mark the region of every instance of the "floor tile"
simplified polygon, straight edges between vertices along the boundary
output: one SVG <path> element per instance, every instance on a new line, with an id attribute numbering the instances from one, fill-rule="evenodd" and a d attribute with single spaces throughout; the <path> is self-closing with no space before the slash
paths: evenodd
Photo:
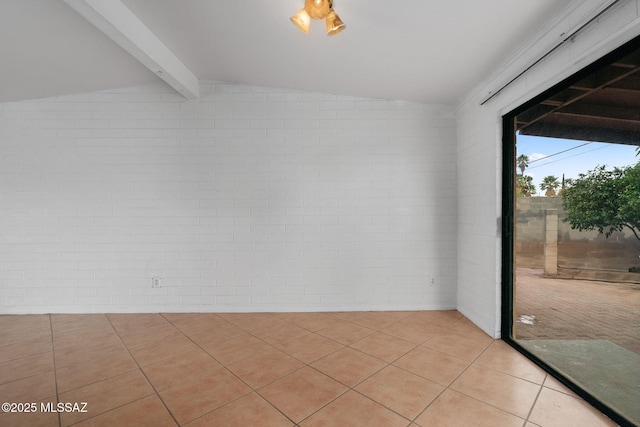
<path id="1" fill-rule="evenodd" d="M 304 364 L 296 359 L 285 353 L 273 348 L 268 349 L 253 356 L 231 364 L 227 366 L 231 371 L 250 386 L 255 389 L 259 388 L 276 380 L 304 366 Z"/>
<path id="2" fill-rule="evenodd" d="M 153 389 L 140 370 L 136 370 L 73 390 L 59 395 L 59 402 L 79 403 L 82 402 L 87 402 L 86 413 L 73 412 L 69 413 L 66 412 L 60 413 L 62 425 L 67 426 L 101 414 L 154 393 Z"/>
<path id="3" fill-rule="evenodd" d="M 102 314 L 51 314 L 51 326 L 54 334 L 57 334 L 67 332 L 77 332 L 86 329 L 90 329 L 109 328 L 113 329 L 106 315 Z"/>
<path id="4" fill-rule="evenodd" d="M 494 340 L 456 311 L 425 312 L 395 312 L 95 314 L 66 314 L 18 316 L 0 315 L 0 397 L 9 402 L 88 402 L 87 413 L 0 414 L 0 425 L 57 426 L 63 426 L 157 425 L 161 426 L 256 425 L 292 427 L 296 425 L 400 425 L 412 427 L 474 425 L 544 427 L 557 425 L 614 426 L 608 419 L 504 342 Z"/>
<path id="5" fill-rule="evenodd" d="M 349 316 L 344 319 L 370 329 L 379 330 L 389 326 L 394 323 L 403 319 L 412 314 L 408 312 L 370 312 L 354 312 L 348 313 Z"/>
<path id="6" fill-rule="evenodd" d="M 470 365 L 469 363 L 460 359 L 423 347 L 418 347 L 393 363 L 394 365 L 442 385 L 447 386 Z"/>
<path id="7" fill-rule="evenodd" d="M 0 330 L 0 339 L 1 347 L 24 343 L 25 341 L 36 340 L 51 340 L 52 335 L 50 327 L 43 326 L 32 329 L 28 328 L 19 328 L 16 324 L 12 324 L 14 329 Z"/>
<path id="8" fill-rule="evenodd" d="M 365 337 L 375 332 L 374 330 L 344 321 L 342 322 L 333 324 L 317 331 L 317 333 L 345 345 L 349 345 L 364 338 Z"/>
<path id="9" fill-rule="evenodd" d="M 417 424 L 424 427 L 467 427 L 471 426 L 478 427 L 520 427 L 524 424 L 524 419 L 520 418 L 487 404 L 449 389 L 447 389 L 414 421 Z"/>
<path id="10" fill-rule="evenodd" d="M 41 336 L 43 337 L 14 342 L 11 344 L 4 345 L 5 342 L 0 338 L 0 360 L 0 364 L 9 361 L 16 359 L 41 353 L 51 352 L 53 349 L 53 343 L 50 335 Z"/>
<path id="11" fill-rule="evenodd" d="M 399 368 L 393 366 L 389 366 L 366 380 L 355 388 L 357 391 L 408 419 L 413 419 L 444 390 L 443 386 Z"/>
<path id="12" fill-rule="evenodd" d="M 107 316 L 115 329 L 120 336 L 125 336 L 133 332 L 155 326 L 166 325 L 168 322 L 162 315 L 154 313 L 137 313 L 133 314 L 108 314 Z"/>
<path id="13" fill-rule="evenodd" d="M 306 419 L 300 424 L 302 427 L 329 426 L 369 427 L 373 426 L 398 427 L 406 427 L 410 421 L 406 419 L 362 395 L 354 391 L 349 391 L 340 397 Z"/>
<path id="14" fill-rule="evenodd" d="M 341 321 L 330 315 L 330 313 L 279 313 L 275 314 L 279 319 L 294 323 L 299 326 L 310 331 L 315 332 L 321 329 L 340 323 Z"/>
<path id="15" fill-rule="evenodd" d="M 179 424 L 185 424 L 248 393 L 252 390 L 224 368 L 218 368 L 195 380 L 181 383 L 159 392 L 159 395 Z"/>
<path id="16" fill-rule="evenodd" d="M 523 379 L 540 384 L 544 381 L 546 374 L 543 370 L 503 341 L 496 340 L 475 360 L 475 364 L 487 367 Z"/>
<path id="17" fill-rule="evenodd" d="M 138 346 L 164 340 L 172 339 L 182 335 L 182 333 L 174 326 L 168 323 L 139 330 L 132 331 L 121 337 L 126 346 Z"/>
<path id="18" fill-rule="evenodd" d="M 55 396 L 56 392 L 56 384 L 53 370 L 11 382 L 5 383 L 0 385 L 0 399 L 4 402 L 30 402 L 43 399 L 49 396 Z"/>
<path id="19" fill-rule="evenodd" d="M 302 362 L 309 364 L 319 359 L 344 347 L 344 345 L 330 339 L 314 333 L 310 333 L 301 337 L 278 346 L 279 349 L 289 354 Z"/>
<path id="20" fill-rule="evenodd" d="M 62 393 L 96 382 L 104 380 L 128 372 L 133 371 L 138 369 L 138 365 L 127 351 L 123 349 L 119 349 L 111 352 L 101 354 L 89 360 L 76 364 L 65 366 L 56 370 L 56 379 L 59 393 Z"/>
<path id="21" fill-rule="evenodd" d="M 77 346 L 85 346 L 91 343 L 98 342 L 115 342 L 120 341 L 120 338 L 114 329 L 109 325 L 103 325 L 93 328 L 86 328 L 77 330 L 57 332 L 53 334 L 53 343 L 56 348 L 63 348 Z"/>
<path id="22" fill-rule="evenodd" d="M 409 322 L 413 322 L 430 325 L 434 327 L 445 328 L 453 326 L 457 321 L 463 317 L 457 310 L 440 310 L 438 311 L 418 311 L 403 319 Z"/>
<path id="23" fill-rule="evenodd" d="M 197 323 L 202 322 L 207 322 L 213 319 L 222 320 L 218 315 L 214 313 L 194 312 L 183 312 L 181 313 L 160 313 L 162 317 L 171 323 L 176 324 L 184 321 L 189 322 L 190 318 Z"/>
<path id="24" fill-rule="evenodd" d="M 142 368 L 146 376 L 157 391 L 160 391 L 181 383 L 194 380 L 207 373 L 213 370 L 221 368 L 221 365 L 207 353 L 199 349 L 194 351 L 176 356 L 153 364 L 147 365 Z"/>
<path id="25" fill-rule="evenodd" d="M 543 384 L 545 388 L 546 387 L 569 395 L 577 398 L 577 395 L 558 380 L 549 374 L 547 374 Z"/>
<path id="26" fill-rule="evenodd" d="M 224 321 L 216 326 L 201 327 L 190 330 L 184 331 L 182 332 L 201 347 L 213 347 L 225 341 L 242 336 L 248 335 L 246 331 L 228 322 Z"/>
<path id="27" fill-rule="evenodd" d="M 450 331 L 459 335 L 479 341 L 486 342 L 487 344 L 492 342 L 493 340 L 490 336 L 469 320 L 463 317 L 459 319 L 448 327 L 446 329 Z"/>
<path id="28" fill-rule="evenodd" d="M 245 359 L 270 348 L 270 346 L 261 340 L 245 333 L 246 334 L 212 345 L 203 345 L 203 348 L 218 361 L 225 366 L 238 361 Z"/>
<path id="29" fill-rule="evenodd" d="M 442 327 L 435 326 L 428 323 L 420 322 L 412 319 L 408 317 L 381 330 L 383 332 L 397 337 L 415 344 L 420 344 L 439 333 L 442 331 Z"/>
<path id="30" fill-rule="evenodd" d="M 12 382 L 54 370 L 53 356 L 52 352 L 46 352 L 33 355 L 22 358 L 16 359 L 0 364 L 0 384 Z"/>
<path id="31" fill-rule="evenodd" d="M 287 322 L 283 322 L 278 324 L 266 327 L 258 330 L 252 333 L 255 336 L 271 345 L 277 345 L 285 343 L 308 334 L 311 332 L 296 325 Z"/>
<path id="32" fill-rule="evenodd" d="M 529 418 L 532 423 L 547 427 L 596 427 L 617 426 L 612 421 L 584 401 L 560 392 L 547 388 L 543 388 L 538 397 Z"/>
<path id="33" fill-rule="evenodd" d="M 205 415 L 187 424 L 186 427 L 209 427 L 213 426 L 236 427 L 247 427 L 251 426 L 272 427 L 292 427 L 294 424 L 261 397 L 255 393 L 251 393 Z"/>
<path id="34" fill-rule="evenodd" d="M 310 367 L 305 367 L 266 386 L 259 390 L 259 394 L 268 401 L 287 417 L 295 422 L 299 422 L 310 415 L 349 389 L 343 385 Z"/>
<path id="35" fill-rule="evenodd" d="M 51 324 L 50 321 L 50 316 L 46 315 L 0 315 L 0 337 L 4 337 L 5 334 L 10 333 L 18 332 L 22 334 L 45 331 L 50 331 Z"/>
<path id="36" fill-rule="evenodd" d="M 195 343 L 183 335 L 171 339 L 140 345 L 132 346 L 128 347 L 132 355 L 140 366 L 144 366 L 168 359 L 178 355 L 194 351 L 200 348 Z"/>
<path id="37" fill-rule="evenodd" d="M 451 385 L 451 389 L 489 404 L 522 418 L 526 418 L 542 386 L 515 377 L 480 366 L 472 365 Z"/>
<path id="38" fill-rule="evenodd" d="M 253 332 L 263 328 L 278 325 L 284 322 L 277 317 L 269 313 L 220 313 L 219 316 L 248 332 Z"/>
<path id="39" fill-rule="evenodd" d="M 120 339 L 116 336 L 115 339 L 103 341 L 88 341 L 71 346 L 62 348 L 56 346 L 54 353 L 56 368 L 58 369 L 66 366 L 78 364 L 90 361 L 107 353 L 115 351 L 128 351 Z"/>
<path id="40" fill-rule="evenodd" d="M 168 319 L 174 326 L 184 333 L 188 335 L 204 333 L 212 333 L 225 326 L 231 325 L 229 322 L 212 313 L 191 313 L 189 314 L 183 314 L 179 317 L 166 317 L 169 315 L 165 314 L 162 316 Z"/>
<path id="41" fill-rule="evenodd" d="M 110 427 L 114 426 L 123 427 L 136 427 L 140 426 L 159 427 L 172 427 L 177 426 L 176 422 L 156 394 L 135 401 L 119 407 L 87 420 L 74 425 L 74 427 Z"/>
<path id="42" fill-rule="evenodd" d="M 364 380 L 387 365 L 387 363 L 352 348 L 344 348 L 333 353 L 311 364 L 311 366 L 349 387 L 352 387 Z"/>
<path id="43" fill-rule="evenodd" d="M 387 362 L 392 362 L 404 355 L 416 347 L 416 344 L 388 334 L 379 332 L 376 332 L 352 344 L 350 347 Z"/>
<path id="44" fill-rule="evenodd" d="M 490 342 L 476 340 L 459 335 L 446 330 L 425 341 L 422 345 L 428 348 L 471 362 L 475 360 L 490 344 Z"/>

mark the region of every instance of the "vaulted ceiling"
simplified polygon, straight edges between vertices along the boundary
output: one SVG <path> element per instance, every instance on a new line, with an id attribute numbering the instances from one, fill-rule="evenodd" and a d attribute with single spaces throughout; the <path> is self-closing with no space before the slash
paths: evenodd
<path id="1" fill-rule="evenodd" d="M 289 17 L 302 7 L 304 0 L 122 0 L 122 4 L 198 79 L 202 79 L 350 95 L 453 105 L 485 79 L 520 45 L 569 4 L 568 0 L 515 1 L 511 0 L 405 0 L 396 2 L 376 0 L 334 0 L 334 7 L 348 28 L 334 37 L 326 37 L 323 22 L 313 21 L 309 35 L 303 34 L 289 22 Z M 77 0 L 1 0 L 0 5 L 0 102 L 84 92 L 160 81 L 156 74 L 68 5 Z"/>

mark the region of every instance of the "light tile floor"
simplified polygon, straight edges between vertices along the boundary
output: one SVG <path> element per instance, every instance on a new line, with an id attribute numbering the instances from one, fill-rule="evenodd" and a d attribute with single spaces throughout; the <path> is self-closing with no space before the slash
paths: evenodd
<path id="1" fill-rule="evenodd" d="M 40 315 L 0 316 L 0 401 L 17 403 L 11 409 L 36 409 L 29 413 L 0 413 L 0 425 L 5 426 L 290 426 L 526 426 L 609 426 L 616 425 L 502 341 L 492 339 L 456 311 L 425 312 L 256 313 L 179 314 Z M 41 409 L 56 408 L 57 403 L 79 403 L 71 412 L 48 412 Z"/>

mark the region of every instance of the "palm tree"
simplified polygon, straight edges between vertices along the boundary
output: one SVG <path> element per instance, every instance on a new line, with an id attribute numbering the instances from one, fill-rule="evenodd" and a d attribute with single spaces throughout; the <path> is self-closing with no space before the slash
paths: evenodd
<path id="1" fill-rule="evenodd" d="M 527 155 L 521 154 L 523 155 L 518 156 L 516 160 L 516 163 L 520 170 L 523 175 L 525 170 L 529 165 L 530 160 Z"/>
<path id="2" fill-rule="evenodd" d="M 549 175 L 543 178 L 543 179 L 540 185 L 540 189 L 544 191 L 546 190 L 545 195 L 546 197 L 556 196 L 556 191 L 561 185 L 557 177 Z"/>
<path id="3" fill-rule="evenodd" d="M 516 197 L 531 197 L 535 192 L 535 186 L 532 181 L 534 177 L 526 175 L 518 174 L 516 177 Z"/>

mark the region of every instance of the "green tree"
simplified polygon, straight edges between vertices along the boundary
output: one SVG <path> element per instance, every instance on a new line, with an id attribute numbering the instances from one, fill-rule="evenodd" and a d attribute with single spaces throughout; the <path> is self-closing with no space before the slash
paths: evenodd
<path id="1" fill-rule="evenodd" d="M 527 155 L 521 154 L 523 155 L 518 156 L 516 160 L 517 167 L 521 170 L 521 174 L 524 174 L 525 169 L 529 166 L 530 159 Z"/>
<path id="2" fill-rule="evenodd" d="M 597 230 L 608 238 L 614 231 L 621 231 L 626 228 L 632 231 L 636 238 L 640 241 L 640 162 L 634 166 L 608 170 L 603 166 L 599 166 L 585 174 L 580 174 L 576 180 L 567 180 L 566 186 L 562 194 L 564 208 L 567 214 L 565 221 L 570 223 L 572 228 L 582 230 Z"/>
<path id="3" fill-rule="evenodd" d="M 526 175 L 518 174 L 516 177 L 516 197 L 530 197 L 536 192 L 535 186 L 532 181 L 533 181 L 533 177 Z"/>
<path id="4" fill-rule="evenodd" d="M 543 179 L 540 185 L 540 189 L 545 192 L 545 196 L 549 197 L 557 195 L 556 191 L 561 185 L 557 177 L 549 175 L 543 178 Z"/>

